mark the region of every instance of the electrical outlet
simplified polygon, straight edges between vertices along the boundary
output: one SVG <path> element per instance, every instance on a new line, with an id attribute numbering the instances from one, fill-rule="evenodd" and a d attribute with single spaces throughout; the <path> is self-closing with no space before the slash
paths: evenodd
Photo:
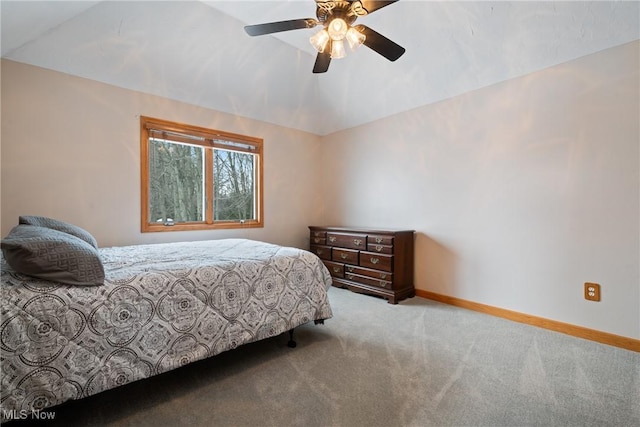
<path id="1" fill-rule="evenodd" d="M 596 283 L 585 282 L 584 287 L 584 296 L 586 300 L 595 301 L 600 301 L 600 285 Z"/>

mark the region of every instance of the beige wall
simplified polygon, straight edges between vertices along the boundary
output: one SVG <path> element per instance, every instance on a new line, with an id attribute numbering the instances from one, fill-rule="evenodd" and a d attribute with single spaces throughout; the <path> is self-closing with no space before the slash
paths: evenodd
<path id="1" fill-rule="evenodd" d="M 353 226 L 410 228 L 416 230 L 416 287 L 425 290 L 625 336 L 640 338 L 639 121 L 639 43 L 635 42 L 580 59 L 324 138 L 323 154 L 335 171 L 324 178 L 328 206 L 325 222 Z M 602 301 L 598 303 L 583 300 L 583 283 L 590 280 L 602 284 Z"/>
<path id="2" fill-rule="evenodd" d="M 309 224 L 416 229 L 416 284 L 417 288 L 634 338 L 640 338 L 640 209 L 638 41 L 539 72 L 322 138 L 296 131 L 4 60 L 2 64 L 2 177 L 1 212 L 2 235 L 6 235 L 20 214 L 42 214 L 66 220 L 91 230 L 102 246 L 229 237 L 245 237 L 306 248 Z M 139 230 L 139 114 L 261 137 L 265 139 L 265 228 L 235 231 L 142 234 Z M 602 284 L 602 302 L 583 301 L 583 282 L 594 281 Z"/>
<path id="3" fill-rule="evenodd" d="M 317 192 L 311 190 L 319 187 L 320 168 L 315 160 L 319 156 L 320 138 L 313 135 L 103 84 L 14 62 L 2 60 L 2 188 L 2 204 L 1 219 L 3 237 L 17 223 L 18 215 L 27 214 L 50 216 L 71 222 L 89 230 L 102 246 L 231 237 L 244 237 L 300 247 L 308 245 L 308 225 L 319 221 L 321 201 Z M 149 116 L 264 138 L 264 154 L 265 228 L 227 231 L 140 233 L 139 115 Z"/>

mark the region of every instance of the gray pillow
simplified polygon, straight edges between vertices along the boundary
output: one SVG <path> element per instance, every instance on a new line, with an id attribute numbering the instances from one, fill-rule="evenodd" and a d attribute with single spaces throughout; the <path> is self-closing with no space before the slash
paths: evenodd
<path id="1" fill-rule="evenodd" d="M 87 231 L 75 225 L 51 218 L 40 216 L 19 216 L 19 224 L 24 224 L 38 226 L 48 228 L 66 233 L 72 235 L 81 239 L 88 243 L 97 249 L 98 245 L 96 239 Z"/>
<path id="2" fill-rule="evenodd" d="M 11 268 L 17 272 L 38 278 L 71 285 L 103 285 L 105 276 L 103 265 L 97 249 L 81 239 L 63 232 L 48 228 L 30 225 L 18 225 L 12 229 L 7 237 L 1 240 L 0 244 L 4 257 Z"/>

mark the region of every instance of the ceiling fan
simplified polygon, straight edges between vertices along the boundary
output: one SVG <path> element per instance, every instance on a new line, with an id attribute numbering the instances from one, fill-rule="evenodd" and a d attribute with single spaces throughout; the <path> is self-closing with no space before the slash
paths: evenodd
<path id="1" fill-rule="evenodd" d="M 321 24 L 324 28 L 310 38 L 310 42 L 318 52 L 313 70 L 314 74 L 327 72 L 331 59 L 337 59 L 346 56 L 344 44 L 345 40 L 353 50 L 363 44 L 393 62 L 405 53 L 405 49 L 389 39 L 364 25 L 352 25 L 359 16 L 365 16 L 375 11 L 398 1 L 399 0 L 385 1 L 359 0 L 337 1 L 315 0 L 316 4 L 316 19 L 311 18 L 290 20 L 245 26 L 245 31 L 251 36 L 256 36 L 292 30 L 312 28 Z"/>

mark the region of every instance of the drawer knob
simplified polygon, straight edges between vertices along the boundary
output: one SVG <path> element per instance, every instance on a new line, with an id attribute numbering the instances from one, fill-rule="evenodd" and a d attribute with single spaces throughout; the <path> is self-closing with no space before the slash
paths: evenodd
<path id="1" fill-rule="evenodd" d="M 336 241 L 336 237 L 332 236 L 330 236 L 329 239 L 329 241 L 333 243 L 334 242 Z"/>
<path id="2" fill-rule="evenodd" d="M 381 252 L 383 250 L 383 246 L 381 245 L 376 245 L 375 249 L 376 249 L 377 252 Z"/>
<path id="3" fill-rule="evenodd" d="M 382 279 L 386 279 L 387 275 L 388 274 L 382 273 L 380 275 L 381 280 Z"/>
<path id="4" fill-rule="evenodd" d="M 320 242 L 320 239 L 318 238 L 314 238 L 314 241 L 316 244 Z"/>
<path id="5" fill-rule="evenodd" d="M 346 274 L 347 279 L 353 280 L 351 279 L 353 279 L 353 275 L 351 274 Z"/>
<path id="6" fill-rule="evenodd" d="M 333 269 L 334 273 L 339 273 L 340 269 L 339 267 L 334 267 Z"/>
<path id="7" fill-rule="evenodd" d="M 378 264 L 380 260 L 378 259 L 380 258 L 371 257 L 370 260 L 372 264 Z"/>
<path id="8" fill-rule="evenodd" d="M 346 267 L 349 272 L 353 272 L 354 270 L 355 269 L 351 266 L 348 266 Z"/>
<path id="9" fill-rule="evenodd" d="M 345 259 L 349 256 L 345 253 L 341 253 L 340 256 L 342 259 Z"/>
<path id="10" fill-rule="evenodd" d="M 377 238 L 376 239 L 376 243 L 380 244 L 380 242 L 381 244 L 383 239 L 379 237 Z"/>
<path id="11" fill-rule="evenodd" d="M 322 253 L 324 252 L 323 249 L 317 249 L 317 251 L 316 251 L 318 255 L 324 254 Z"/>
<path id="12" fill-rule="evenodd" d="M 362 240 L 360 239 L 354 239 L 353 241 L 356 246 L 360 246 L 362 244 Z"/>
<path id="13" fill-rule="evenodd" d="M 384 288 L 386 285 L 387 284 L 383 281 L 380 281 L 380 286 Z"/>

